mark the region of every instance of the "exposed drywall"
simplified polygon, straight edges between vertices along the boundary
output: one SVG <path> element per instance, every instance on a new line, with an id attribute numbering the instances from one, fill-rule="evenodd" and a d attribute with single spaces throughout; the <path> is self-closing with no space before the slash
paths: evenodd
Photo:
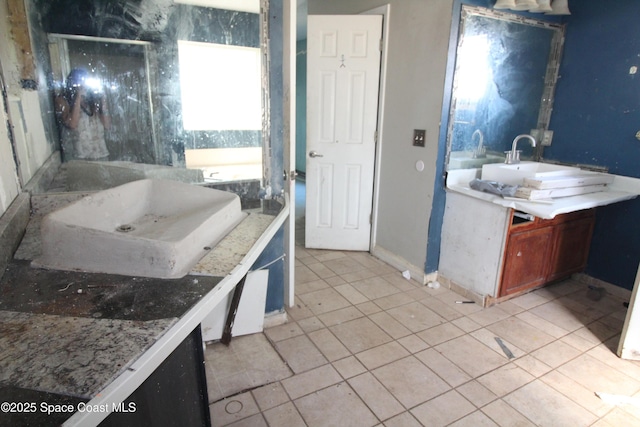
<path id="1" fill-rule="evenodd" d="M 640 14 L 640 3 L 636 0 L 621 0 L 614 2 L 604 2 L 596 0 L 584 0 L 570 4 L 572 14 L 565 18 L 567 28 L 563 58 L 550 127 L 554 132 L 553 146 L 545 148 L 544 159 L 604 166 L 612 173 L 640 178 L 640 142 L 635 136 L 640 127 L 640 77 L 632 67 L 640 67 L 640 29 L 637 24 L 637 18 Z M 632 288 L 640 259 L 640 227 L 636 219 L 640 216 L 640 200 L 636 199 L 598 209 L 595 229 L 586 274 L 628 289 Z"/>
<path id="2" fill-rule="evenodd" d="M 28 182 L 38 169 L 50 156 L 53 151 L 53 146 L 47 135 L 41 107 L 40 91 L 34 89 L 33 85 L 38 86 L 42 84 L 41 79 L 33 69 L 33 57 L 30 51 L 26 58 L 23 51 L 26 37 L 25 29 L 21 28 L 19 32 L 21 36 L 20 44 L 16 44 L 12 27 L 12 23 L 26 22 L 26 16 L 19 17 L 13 16 L 10 21 L 6 2 L 0 2 L 0 62 L 7 95 L 7 106 L 13 140 L 13 147 L 7 136 L 5 126 L 6 118 L 2 116 L 2 133 L 0 137 L 2 175 L 2 196 L 10 203 L 20 190 L 20 187 Z M 28 77 L 35 77 L 29 85 L 23 85 L 25 76 L 24 71 L 28 67 Z M 27 60 L 27 67 L 22 63 Z M 14 154 L 18 164 L 14 161 Z M 17 193 L 15 187 L 18 183 Z"/>
<path id="3" fill-rule="evenodd" d="M 429 223 L 431 212 L 438 148 L 439 123 L 441 111 L 453 0 L 309 0 L 309 14 L 355 14 L 386 4 L 391 4 L 390 17 L 389 44 L 383 131 L 381 149 L 378 223 L 376 245 L 406 260 L 414 266 L 425 266 Z M 427 129 L 426 148 L 412 146 L 413 129 Z M 417 161 L 424 161 L 425 168 L 421 173 L 415 166 Z"/>

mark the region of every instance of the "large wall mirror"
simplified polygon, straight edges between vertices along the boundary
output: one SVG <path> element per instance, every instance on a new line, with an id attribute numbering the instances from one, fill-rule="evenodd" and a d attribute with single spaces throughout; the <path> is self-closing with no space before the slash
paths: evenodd
<path id="1" fill-rule="evenodd" d="M 268 186 L 269 152 L 262 147 L 268 147 L 269 130 L 268 115 L 268 49 L 264 16 L 269 6 L 266 0 L 57 0 L 31 0 L 30 15 L 43 46 L 37 48 L 41 63 L 50 65 L 49 82 L 52 98 L 65 100 L 55 103 L 58 118 L 63 159 L 69 167 L 83 164 L 85 179 L 73 189 L 78 190 L 92 182 L 103 181 L 105 187 L 125 181 L 138 172 L 152 171 L 158 176 L 185 181 L 218 184 L 232 183 L 258 188 Z M 71 108 L 81 83 L 85 85 L 82 112 L 88 116 L 108 114 L 108 124 L 104 124 L 104 147 L 99 150 L 86 150 L 78 140 L 67 137 L 71 129 L 62 119 L 64 108 Z M 87 162 L 100 164 L 95 180 L 87 178 Z M 110 182 L 110 175 L 121 175 Z"/>
<path id="2" fill-rule="evenodd" d="M 520 134 L 529 134 L 533 130 L 546 130 L 548 127 L 562 45 L 564 29 L 561 25 L 478 7 L 462 6 L 460 29 L 456 58 L 456 64 L 447 138 L 447 169 L 477 168 L 486 163 L 504 162 L 504 151 L 510 150 L 514 138 Z M 538 153 L 522 144 L 523 158 L 530 158 Z"/>

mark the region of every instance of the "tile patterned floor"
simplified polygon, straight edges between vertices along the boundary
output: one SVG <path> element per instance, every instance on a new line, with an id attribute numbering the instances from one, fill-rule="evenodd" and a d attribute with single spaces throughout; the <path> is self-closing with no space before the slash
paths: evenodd
<path id="1" fill-rule="evenodd" d="M 594 393 L 598 391 L 640 398 L 640 363 L 621 360 L 614 354 L 626 311 L 621 300 L 609 294 L 598 302 L 587 298 L 587 285 L 570 280 L 547 287 L 487 309 L 471 304 L 455 304 L 461 297 L 443 287 L 435 290 L 404 279 L 397 271 L 366 253 L 310 250 L 298 246 L 296 260 L 296 306 L 288 310 L 289 323 L 265 330 L 257 336 L 269 343 L 286 363 L 290 372 L 278 371 L 278 379 L 262 378 L 263 386 L 249 385 L 235 394 L 211 404 L 213 425 L 254 426 L 591 426 L 603 427 L 640 426 L 640 408 L 628 405 L 614 406 L 601 401 Z M 516 357 L 510 360 L 496 342 L 498 336 Z M 255 363 L 253 377 L 265 374 Z"/>
<path id="2" fill-rule="evenodd" d="M 389 427 L 434 426 L 586 426 L 603 427 L 640 426 L 640 406 L 606 404 L 593 393 L 597 391 L 640 398 L 640 362 L 620 360 L 615 353 L 626 312 L 621 299 L 609 294 L 599 301 L 589 299 L 587 285 L 570 280 L 555 284 L 484 310 L 475 304 L 455 304 L 462 297 L 445 288 L 432 289 L 404 279 L 399 272 L 366 253 L 313 250 L 304 249 L 304 206 L 296 210 L 296 305 L 287 311 L 289 322 L 256 335 L 234 338 L 229 349 L 214 346 L 207 349 L 207 372 L 214 389 L 210 409 L 214 426 L 385 426 Z M 495 338 L 499 337 L 516 357 L 508 359 Z M 235 363 L 225 365 L 223 354 L 231 354 Z M 304 200 L 304 186 L 300 185 L 300 198 Z"/>

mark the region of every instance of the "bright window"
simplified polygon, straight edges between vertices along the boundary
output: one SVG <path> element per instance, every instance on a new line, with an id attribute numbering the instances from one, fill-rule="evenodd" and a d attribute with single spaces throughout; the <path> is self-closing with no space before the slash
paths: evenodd
<path id="1" fill-rule="evenodd" d="M 197 131 L 216 130 L 262 130 L 261 93 L 261 63 L 260 48 L 255 48 L 186 41 L 178 41 L 181 92 L 183 113 L 183 126 L 185 130 Z"/>

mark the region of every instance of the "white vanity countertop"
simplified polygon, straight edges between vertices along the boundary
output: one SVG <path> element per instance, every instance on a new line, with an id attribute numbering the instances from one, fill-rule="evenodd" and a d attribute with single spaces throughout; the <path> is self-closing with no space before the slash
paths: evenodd
<path id="1" fill-rule="evenodd" d="M 476 190 L 470 189 L 469 182 L 476 178 L 479 178 L 481 169 L 461 169 L 448 171 L 446 186 L 448 190 L 463 194 L 508 208 L 512 208 L 545 219 L 551 219 L 560 214 L 607 205 L 635 198 L 640 194 L 640 179 L 614 175 L 614 180 L 604 191 L 581 195 L 553 199 L 553 203 L 544 203 L 529 201 L 522 198 L 522 201 L 509 199 Z"/>

